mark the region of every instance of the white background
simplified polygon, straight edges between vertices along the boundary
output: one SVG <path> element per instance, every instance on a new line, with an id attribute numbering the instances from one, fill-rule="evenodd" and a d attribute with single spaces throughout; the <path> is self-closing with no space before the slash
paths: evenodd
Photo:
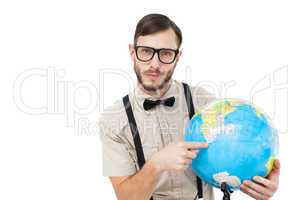
<path id="1" fill-rule="evenodd" d="M 166 14 L 181 27 L 183 34 L 183 55 L 174 75 L 175 79 L 188 82 L 193 85 L 204 85 L 219 97 L 234 97 L 252 100 L 269 114 L 280 131 L 280 158 L 282 165 L 280 188 L 273 199 L 297 199 L 298 182 L 299 178 L 298 149 L 299 131 L 297 127 L 299 107 L 299 97 L 297 87 L 299 82 L 300 29 L 300 7 L 296 1 L 192 1 L 93 1 L 89 0 L 79 1 L 54 0 L 50 1 L 33 0 L 23 1 L 0 1 L 0 78 L 1 82 L 0 183 L 0 199 L 7 200 L 29 199 L 34 200 L 67 199 L 78 200 L 115 199 L 113 191 L 107 178 L 102 176 L 101 145 L 96 126 L 97 118 L 102 109 L 121 97 L 134 87 L 135 78 L 128 52 L 128 44 L 132 42 L 135 25 L 142 16 L 154 12 Z M 240 193 L 234 193 L 233 199 L 250 199 Z M 217 200 L 222 198 L 217 191 Z"/>

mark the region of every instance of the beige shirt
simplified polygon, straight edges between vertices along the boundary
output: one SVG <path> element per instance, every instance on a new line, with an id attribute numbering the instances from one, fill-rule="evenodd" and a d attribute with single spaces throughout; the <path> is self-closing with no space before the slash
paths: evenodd
<path id="1" fill-rule="evenodd" d="M 154 100 L 154 98 L 144 93 L 141 89 L 137 87 L 128 95 L 131 103 L 134 115 L 138 128 L 142 144 L 146 162 L 156 152 L 160 150 L 170 143 L 183 140 L 189 116 L 182 83 L 174 80 L 172 80 L 171 86 L 161 99 L 164 99 L 173 96 L 175 97 L 175 104 L 171 107 L 160 105 L 148 111 L 143 110 L 143 103 L 146 98 Z M 126 176 L 135 174 L 139 170 L 135 148 L 125 109 L 123 105 L 122 99 L 120 99 L 108 108 L 101 114 L 99 124 L 103 150 L 103 176 Z M 160 178 L 153 195 L 154 200 L 164 199 L 165 200 L 193 200 L 197 192 L 196 176 L 190 167 L 183 172 L 168 171 L 163 173 Z M 194 105 L 196 111 L 215 98 L 201 87 L 191 87 L 191 91 Z M 214 200 L 213 189 L 207 184 L 203 182 L 203 194 L 204 200 Z"/>

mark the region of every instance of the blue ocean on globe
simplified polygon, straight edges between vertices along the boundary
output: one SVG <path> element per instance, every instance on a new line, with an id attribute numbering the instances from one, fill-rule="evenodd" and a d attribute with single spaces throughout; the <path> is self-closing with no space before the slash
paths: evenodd
<path id="1" fill-rule="evenodd" d="M 272 124 L 269 117 L 258 108 L 252 104 L 246 101 L 237 99 L 223 99 L 219 100 L 215 100 L 195 114 L 188 124 L 185 135 L 185 141 L 202 142 L 208 142 L 209 145 L 207 149 L 201 149 L 196 158 L 192 160 L 191 168 L 202 180 L 215 187 L 220 188 L 222 183 L 226 183 L 230 190 L 235 190 L 239 189 L 241 183 L 245 180 L 250 180 L 255 176 L 259 176 L 266 177 L 271 170 L 275 159 L 278 153 L 278 135 L 276 130 Z"/>

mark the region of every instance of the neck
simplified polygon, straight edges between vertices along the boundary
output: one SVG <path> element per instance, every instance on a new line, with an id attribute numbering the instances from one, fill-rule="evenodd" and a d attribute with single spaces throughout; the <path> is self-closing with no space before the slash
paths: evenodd
<path id="1" fill-rule="evenodd" d="M 163 88 L 155 90 L 156 91 L 150 91 L 145 89 L 142 84 L 138 83 L 138 87 L 145 93 L 153 97 L 158 99 L 159 98 L 163 96 L 168 90 L 170 88 L 171 84 L 172 81 L 170 79 L 168 82 L 164 84 Z"/>

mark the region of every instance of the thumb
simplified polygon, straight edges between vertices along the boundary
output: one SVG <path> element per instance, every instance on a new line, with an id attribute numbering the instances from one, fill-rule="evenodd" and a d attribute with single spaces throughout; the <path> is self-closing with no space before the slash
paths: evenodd
<path id="1" fill-rule="evenodd" d="M 280 173 L 280 169 L 281 167 L 280 162 L 277 158 L 274 162 L 273 168 L 272 169 L 269 175 L 268 176 L 269 179 L 273 179 L 278 178 L 278 177 Z"/>

